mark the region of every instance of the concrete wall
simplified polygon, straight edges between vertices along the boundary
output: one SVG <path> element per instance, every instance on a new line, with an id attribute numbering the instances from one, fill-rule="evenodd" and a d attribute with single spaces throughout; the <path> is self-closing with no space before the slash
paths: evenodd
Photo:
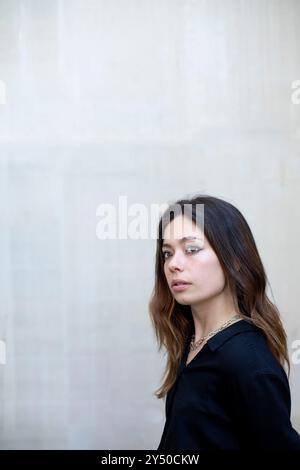
<path id="1" fill-rule="evenodd" d="M 118 204 L 119 195 L 126 195 L 129 203 L 159 204 L 199 191 L 225 198 L 240 208 L 251 226 L 268 274 L 275 300 L 282 313 L 291 357 L 293 341 L 300 339 L 299 293 L 300 106 L 291 102 L 292 82 L 300 78 L 300 3 L 296 0 L 214 0 L 210 1 L 174 0 L 0 0 L 0 73 L 2 100 L 0 108 L 0 339 L 6 342 L 6 365 L 0 365 L 0 449 L 92 449 L 156 449 L 164 423 L 164 402 L 152 396 L 160 383 L 165 358 L 158 352 L 148 316 L 148 302 L 153 282 L 155 240 L 99 240 L 96 235 L 96 208 L 102 203 Z M 300 364 L 291 363 L 292 423 L 300 432 Z"/>

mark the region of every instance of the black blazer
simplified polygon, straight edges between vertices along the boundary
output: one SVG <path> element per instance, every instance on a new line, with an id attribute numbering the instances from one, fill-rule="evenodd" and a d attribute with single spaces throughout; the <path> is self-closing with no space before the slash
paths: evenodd
<path id="1" fill-rule="evenodd" d="M 235 450 L 252 449 L 273 449 L 300 450 L 300 436 L 290 423 L 291 401 L 289 384 L 286 373 L 268 347 L 265 337 L 260 329 L 245 320 L 240 320 L 214 335 L 207 342 L 193 359 L 186 365 L 191 337 L 188 338 L 178 371 L 176 381 L 168 393 L 165 406 L 166 420 L 162 436 L 157 450 L 198 450 L 221 449 Z"/>

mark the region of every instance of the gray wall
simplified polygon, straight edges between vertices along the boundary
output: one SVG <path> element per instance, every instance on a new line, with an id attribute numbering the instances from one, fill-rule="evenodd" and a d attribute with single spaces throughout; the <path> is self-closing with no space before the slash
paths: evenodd
<path id="1" fill-rule="evenodd" d="M 153 283 L 155 240 L 99 240 L 96 235 L 96 209 L 102 202 L 117 204 L 119 195 L 126 195 L 129 203 L 165 203 L 183 195 L 201 191 L 225 198 L 239 207 L 251 226 L 268 273 L 275 301 L 280 309 L 287 332 L 290 355 L 293 341 L 300 338 L 298 296 L 299 286 L 300 106 L 291 102 L 291 83 L 300 78 L 300 3 L 296 0 L 211 0 L 102 0 L 0 0 L 0 78 L 6 87 L 6 102 L 0 105 L 0 306 L 0 339 L 5 340 L 7 348 L 7 364 L 0 366 L 0 448 L 133 449 L 156 449 L 164 423 L 164 402 L 155 398 L 153 394 L 160 384 L 165 358 L 157 349 L 148 314 L 148 302 Z M 300 364 L 292 364 L 291 380 L 293 425 L 300 431 Z"/>

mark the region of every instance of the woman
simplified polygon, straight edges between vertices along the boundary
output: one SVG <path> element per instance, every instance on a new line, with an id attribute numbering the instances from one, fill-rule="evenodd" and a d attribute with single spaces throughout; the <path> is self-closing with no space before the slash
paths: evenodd
<path id="1" fill-rule="evenodd" d="M 150 315 L 160 350 L 163 344 L 167 352 L 167 362 L 163 384 L 155 394 L 158 398 L 166 397 L 166 421 L 159 445 L 157 450 L 262 449 L 279 449 L 300 450 L 300 437 L 290 422 L 291 404 L 289 382 L 283 366 L 287 363 L 289 375 L 290 369 L 285 332 L 277 308 L 266 295 L 267 277 L 249 226 L 239 210 L 224 200 L 206 195 L 201 195 L 188 199 L 183 199 L 168 207 L 159 221 L 156 260 L 156 280 L 150 303 Z M 204 209 L 204 218 L 199 222 L 199 207 Z"/>

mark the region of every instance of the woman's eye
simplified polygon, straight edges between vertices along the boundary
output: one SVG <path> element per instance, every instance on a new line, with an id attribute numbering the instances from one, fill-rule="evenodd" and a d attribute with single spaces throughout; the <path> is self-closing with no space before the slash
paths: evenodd
<path id="1" fill-rule="evenodd" d="M 194 252 L 195 253 L 201 250 L 198 248 L 188 248 L 187 251 L 190 251 L 188 252 L 193 253 Z"/>
<path id="2" fill-rule="evenodd" d="M 198 252 L 202 249 L 194 247 L 189 247 L 191 248 L 187 248 L 187 250 L 186 250 L 189 254 L 193 254 Z M 170 254 L 170 252 L 168 251 L 163 251 L 163 258 L 168 260 L 169 256 L 165 256 Z"/>

